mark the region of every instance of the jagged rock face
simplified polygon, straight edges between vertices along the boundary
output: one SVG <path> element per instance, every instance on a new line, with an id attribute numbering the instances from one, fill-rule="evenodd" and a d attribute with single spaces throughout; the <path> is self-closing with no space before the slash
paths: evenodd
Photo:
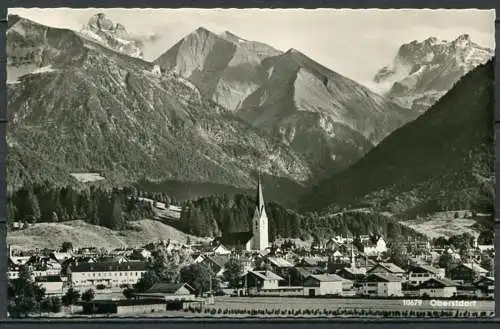
<path id="1" fill-rule="evenodd" d="M 415 41 L 401 46 L 396 56 L 392 67 L 384 67 L 377 73 L 374 79 L 381 89 L 388 90 L 386 95 L 404 107 L 411 108 L 420 113 L 424 112 L 441 97 L 465 74 L 477 66 L 486 63 L 493 55 L 493 51 L 475 44 L 468 35 L 464 34 L 449 42 L 432 37 L 420 42 Z"/>
<path id="2" fill-rule="evenodd" d="M 12 50 L 25 52 L 26 44 L 31 48 L 42 49 L 42 57 L 37 65 L 50 68 L 20 75 L 8 85 L 9 128 L 9 150 L 16 156 L 7 161 L 9 181 L 18 185 L 44 177 L 51 181 L 63 180 L 57 175 L 72 172 L 100 172 L 111 182 L 128 182 L 146 178 L 157 180 L 167 179 L 225 184 L 244 188 L 254 186 L 252 172 L 259 167 L 264 173 L 297 182 L 308 180 L 312 171 L 297 152 L 236 117 L 231 112 L 204 98 L 191 83 L 171 72 L 161 71 L 155 64 L 124 55 L 71 31 L 46 27 L 21 18 L 9 26 L 7 38 L 9 58 Z M 45 168 L 53 168 L 50 177 L 44 176 Z"/>
<path id="3" fill-rule="evenodd" d="M 229 32 L 217 35 L 203 28 L 199 29 L 188 35 L 155 61 L 163 68 L 173 70 L 192 82 L 198 87 L 204 96 L 233 111 L 241 118 L 264 131 L 271 132 L 306 158 L 316 174 L 321 175 L 327 172 L 340 170 L 360 159 L 364 154 L 392 131 L 416 116 L 352 81 L 333 72 L 293 49 L 285 53 L 278 51 L 267 45 L 242 39 Z"/>
<path id="4" fill-rule="evenodd" d="M 130 56 L 142 58 L 143 57 L 142 44 L 130 36 L 123 25 L 119 24 L 115 24 L 102 13 L 98 13 L 91 18 L 86 26 L 80 31 L 83 35 L 115 50 Z"/>
<path id="5" fill-rule="evenodd" d="M 156 62 L 163 68 L 172 70 L 194 83 L 206 97 L 210 98 L 226 108 L 232 110 L 237 110 L 246 97 L 256 90 L 262 81 L 264 75 L 260 68 L 261 62 L 264 58 L 281 53 L 277 50 L 261 43 L 242 39 L 229 32 L 225 32 L 219 35 L 213 33 L 203 28 L 199 28 L 187 36 L 158 58 Z"/>
<path id="6" fill-rule="evenodd" d="M 427 111 L 418 118 L 402 127 L 385 139 L 361 160 L 346 170 L 329 178 L 318 185 L 303 201 L 304 208 L 309 210 L 328 209 L 332 212 L 334 207 L 374 207 L 380 210 L 403 214 L 401 220 L 412 214 L 419 214 L 446 210 L 469 209 L 488 212 L 493 211 L 494 183 L 494 155 L 493 112 L 494 96 L 493 63 L 491 61 L 474 69 L 456 83 L 452 89 Z"/>

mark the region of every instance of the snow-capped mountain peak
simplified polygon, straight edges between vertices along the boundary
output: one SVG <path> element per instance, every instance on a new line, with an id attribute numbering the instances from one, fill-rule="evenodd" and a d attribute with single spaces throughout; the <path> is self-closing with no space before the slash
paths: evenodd
<path id="1" fill-rule="evenodd" d="M 120 23 L 115 24 L 102 13 L 98 13 L 90 18 L 89 22 L 84 26 L 80 32 L 86 37 L 98 42 L 112 49 L 133 57 L 143 58 L 143 53 L 140 42 L 139 42 L 131 37 L 124 26 Z"/>
<path id="2" fill-rule="evenodd" d="M 374 81 L 379 89 L 386 93 L 389 97 L 406 107 L 422 112 L 428 108 L 447 92 L 461 77 L 479 65 L 487 62 L 493 55 L 493 50 L 480 46 L 472 41 L 470 35 L 463 34 L 451 41 L 441 40 L 435 37 L 430 37 L 420 42 L 415 40 L 400 47 L 392 66 L 386 66 L 379 70 L 375 76 Z"/>

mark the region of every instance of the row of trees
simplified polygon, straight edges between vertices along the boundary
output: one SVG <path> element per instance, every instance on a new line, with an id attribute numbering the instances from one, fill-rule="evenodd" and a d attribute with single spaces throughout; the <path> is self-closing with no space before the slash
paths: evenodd
<path id="1" fill-rule="evenodd" d="M 42 222 L 55 222 L 73 220 L 83 220 L 91 224 L 103 226 L 112 229 L 120 229 L 124 227 L 127 221 L 139 219 L 146 217 L 153 217 L 154 213 L 151 204 L 139 200 L 137 193 L 132 189 L 116 189 L 110 190 L 92 186 L 88 189 L 78 190 L 70 186 L 64 187 L 55 187 L 48 184 L 26 185 L 10 195 L 8 202 L 8 213 L 9 221 L 18 221 L 31 223 Z"/>
<path id="2" fill-rule="evenodd" d="M 269 235 L 271 240 L 281 237 L 296 238 L 307 238 L 311 236 L 316 236 L 320 239 L 327 238 L 336 235 L 352 236 L 372 233 L 394 239 L 404 236 L 418 236 L 414 231 L 399 224 L 385 216 L 376 213 L 354 212 L 346 212 L 333 216 L 320 216 L 315 213 L 299 214 L 276 203 L 271 202 L 266 204 L 266 210 L 269 220 Z M 180 222 L 178 228 L 187 233 L 200 236 L 219 236 L 221 233 L 250 230 L 251 222 L 255 209 L 255 198 L 245 195 L 238 195 L 231 197 L 225 195 L 204 197 L 194 201 L 186 201 L 183 205 Z"/>

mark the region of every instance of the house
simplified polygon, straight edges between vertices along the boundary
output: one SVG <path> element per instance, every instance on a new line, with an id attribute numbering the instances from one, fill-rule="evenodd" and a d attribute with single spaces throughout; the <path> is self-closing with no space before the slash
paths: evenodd
<path id="1" fill-rule="evenodd" d="M 363 252 L 365 255 L 372 256 L 379 255 L 383 253 L 387 252 L 388 248 L 387 249 L 386 241 L 381 237 L 379 237 L 375 243 L 375 244 L 370 243 L 372 242 L 366 242 L 364 245 Z"/>
<path id="2" fill-rule="evenodd" d="M 71 258 L 72 256 L 72 254 L 68 252 L 53 252 L 51 255 L 52 257 L 60 263 L 64 262 L 66 260 Z"/>
<path id="3" fill-rule="evenodd" d="M 317 257 L 305 257 L 300 260 L 296 265 L 302 267 L 315 267 L 326 268 L 327 263 L 329 258 L 325 257 L 315 256 Z"/>
<path id="4" fill-rule="evenodd" d="M 158 282 L 153 285 L 150 289 L 143 293 L 138 293 L 134 294 L 137 298 L 148 299 L 152 299 L 173 300 L 177 299 L 184 300 L 189 300 L 195 298 L 195 289 L 186 283 L 176 283 Z"/>
<path id="5" fill-rule="evenodd" d="M 46 276 L 60 275 L 62 268 L 61 264 L 54 258 L 45 256 L 32 256 L 25 264 L 32 273 L 35 278 L 37 277 Z"/>
<path id="6" fill-rule="evenodd" d="M 273 257 L 268 257 L 265 259 L 265 263 L 271 267 L 271 271 L 283 277 L 288 277 L 290 268 L 291 268 L 295 266 L 283 258 Z"/>
<path id="7" fill-rule="evenodd" d="M 420 296 L 422 297 L 426 296 L 436 298 L 449 298 L 457 295 L 457 288 L 458 284 L 450 279 L 444 278 L 438 278 L 434 277 L 422 282 L 419 286 Z"/>
<path id="8" fill-rule="evenodd" d="M 305 280 L 304 285 L 304 296 L 309 296 L 311 297 L 323 295 L 343 295 L 346 291 L 346 293 L 352 291 L 353 282 L 334 274 L 320 274 L 316 275 L 311 275 Z"/>
<path id="9" fill-rule="evenodd" d="M 478 281 L 474 282 L 474 286 L 476 287 L 476 296 L 479 297 L 494 297 L 495 286 L 495 282 L 494 277 L 490 277 L 482 276 Z"/>
<path id="10" fill-rule="evenodd" d="M 436 268 L 429 265 L 419 264 L 415 265 L 410 265 L 408 272 L 408 280 L 410 284 L 415 285 L 419 285 L 424 282 L 431 278 L 435 278 L 442 279 L 445 277 L 445 269 L 440 268 Z"/>
<path id="11" fill-rule="evenodd" d="M 270 271 L 255 271 L 251 270 L 242 276 L 244 278 L 245 284 L 249 289 L 254 291 L 267 290 L 275 290 L 279 289 L 279 281 L 283 281 L 285 279 Z"/>
<path id="12" fill-rule="evenodd" d="M 71 271 L 71 281 L 74 286 L 94 286 L 99 284 L 103 284 L 107 286 L 118 286 L 126 284 L 131 285 L 137 283 L 142 276 L 147 272 L 149 265 L 147 262 L 105 262 L 83 263 L 76 263 Z"/>
<path id="13" fill-rule="evenodd" d="M 449 276 L 453 280 L 471 283 L 477 281 L 480 277 L 488 275 L 488 271 L 475 262 L 469 263 L 463 263 L 451 269 Z"/>
<path id="14" fill-rule="evenodd" d="M 227 255 L 231 254 L 231 251 L 222 244 L 220 244 L 213 250 L 214 254 L 219 255 Z"/>
<path id="15" fill-rule="evenodd" d="M 360 284 L 359 293 L 365 296 L 386 297 L 397 296 L 403 296 L 401 278 L 395 276 L 390 274 L 374 273 L 370 273 L 372 274 L 367 274 L 364 278 L 360 280 Z"/>
<path id="16" fill-rule="evenodd" d="M 372 274 L 376 273 L 381 274 L 386 274 L 395 276 L 400 278 L 400 279 L 404 277 L 405 271 L 396 265 L 392 263 L 379 262 L 377 264 L 367 271 L 367 274 Z"/>
<path id="17" fill-rule="evenodd" d="M 338 273 L 338 275 L 346 279 L 354 281 L 358 281 L 362 279 L 366 274 L 366 268 L 356 267 L 343 267 Z"/>
<path id="18" fill-rule="evenodd" d="M 60 275 L 53 275 L 51 276 L 38 277 L 34 280 L 38 285 L 45 289 L 45 293 L 48 295 L 62 295 L 63 293 L 64 281 Z"/>
<path id="19" fill-rule="evenodd" d="M 296 286 L 302 286 L 305 280 L 312 274 L 321 274 L 325 272 L 324 269 L 317 267 L 293 267 L 289 269 L 289 280 L 291 285 Z"/>
<path id="20" fill-rule="evenodd" d="M 229 257 L 226 255 L 208 255 L 206 256 L 202 256 L 203 260 L 197 263 L 203 264 L 209 267 L 214 274 L 218 277 L 222 277 L 223 274 L 225 270 L 225 266 L 228 261 L 229 261 Z"/>
<path id="21" fill-rule="evenodd" d="M 494 245 L 477 245 L 477 250 L 478 248 L 481 252 L 492 251 L 493 251 L 495 247 Z"/>
<path id="22" fill-rule="evenodd" d="M 341 243 L 332 238 L 327 241 L 325 245 L 325 249 L 334 251 L 339 249 L 338 248 L 340 247 Z"/>

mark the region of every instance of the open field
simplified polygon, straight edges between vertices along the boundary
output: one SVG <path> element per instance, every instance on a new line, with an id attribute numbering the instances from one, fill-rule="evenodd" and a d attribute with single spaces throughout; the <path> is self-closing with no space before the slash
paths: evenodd
<path id="1" fill-rule="evenodd" d="M 454 218 L 456 211 L 452 211 L 450 212 L 442 212 L 433 214 L 420 219 L 401 221 L 400 223 L 413 229 L 418 232 L 427 236 L 430 238 L 436 238 L 441 236 L 448 237 L 465 233 L 469 233 L 475 236 L 479 234 L 472 226 L 477 223 L 475 219 L 463 218 L 463 212 L 459 212 L 459 218 Z"/>
<path id="2" fill-rule="evenodd" d="M 92 225 L 80 220 L 56 223 L 37 223 L 25 229 L 8 232 L 7 237 L 7 243 L 20 250 L 28 250 L 48 248 L 53 249 L 59 249 L 64 241 L 70 241 L 75 248 L 88 247 L 93 247 L 111 249 L 129 247 L 139 247 L 151 242 L 170 239 L 182 243 L 186 243 L 188 235 L 170 226 L 154 220 L 143 219 L 145 220 L 133 221 L 128 223 L 129 227 L 121 231 L 115 231 L 104 227 Z M 193 242 L 201 240 L 201 238 L 189 236 Z"/>

